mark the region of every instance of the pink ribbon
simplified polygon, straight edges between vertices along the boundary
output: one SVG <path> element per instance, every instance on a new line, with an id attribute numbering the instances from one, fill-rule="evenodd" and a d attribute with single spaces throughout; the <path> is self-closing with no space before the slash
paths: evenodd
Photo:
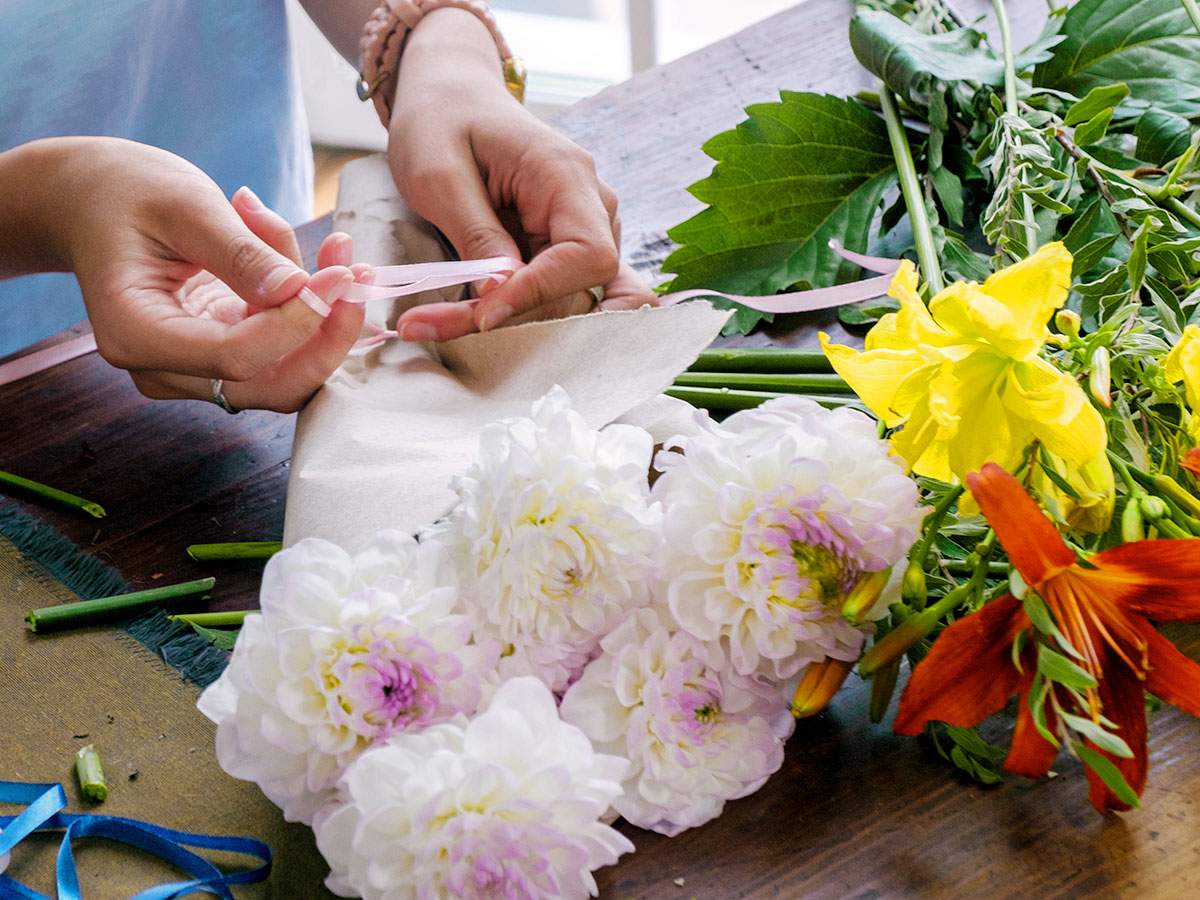
<path id="1" fill-rule="evenodd" d="M 661 295 L 656 303 L 661 306 L 672 306 L 686 300 L 702 297 L 720 297 L 765 313 L 806 312 L 830 308 L 874 298 L 885 294 L 902 260 L 869 256 L 846 250 L 835 240 L 828 245 L 839 256 L 868 270 L 883 274 L 876 277 L 830 287 L 765 296 L 744 296 L 703 289 L 684 290 Z M 374 268 L 373 284 L 352 284 L 341 299 L 352 303 L 366 303 L 490 279 L 500 284 L 524 264 L 519 259 L 501 256 L 478 260 L 434 262 Z M 95 350 L 95 338 L 90 333 L 0 366 L 0 385 L 15 381 Z M 396 331 L 367 322 L 366 327 L 373 333 L 354 344 L 356 349 L 370 347 L 399 336 Z M 303 288 L 297 296 L 318 314 L 328 316 L 331 310 L 329 305 L 308 288 Z M 475 303 L 479 298 L 470 298 L 460 302 Z"/>

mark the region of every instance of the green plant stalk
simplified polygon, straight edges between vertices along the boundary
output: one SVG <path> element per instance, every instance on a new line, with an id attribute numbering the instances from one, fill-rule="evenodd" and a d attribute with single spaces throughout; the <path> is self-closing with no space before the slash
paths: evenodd
<path id="1" fill-rule="evenodd" d="M 1139 483 L 1170 503 L 1176 504 L 1186 515 L 1200 516 L 1200 499 L 1198 499 L 1170 476 L 1162 474 L 1153 475 L 1142 470 L 1122 459 L 1110 450 L 1106 453 L 1119 473 L 1122 466 Z"/>
<path id="2" fill-rule="evenodd" d="M 1165 202 L 1168 209 L 1180 218 L 1185 220 L 1190 224 L 1196 227 L 1200 227 L 1200 215 L 1175 197 L 1168 197 Z"/>
<path id="3" fill-rule="evenodd" d="M 75 753 L 75 768 L 82 795 L 87 799 L 97 803 L 106 799 L 108 791 L 99 756 L 93 745 L 87 745 Z"/>
<path id="4" fill-rule="evenodd" d="M 170 619 L 184 624 L 197 625 L 204 627 L 230 627 L 243 625 L 245 617 L 249 614 L 258 612 L 258 610 L 238 610 L 203 613 L 169 615 Z"/>
<path id="5" fill-rule="evenodd" d="M 30 631 L 40 634 L 120 619 L 148 609 L 192 598 L 206 598 L 215 584 L 215 579 L 210 577 L 189 582 L 104 598 L 60 605 L 32 610 L 26 613 L 25 620 Z"/>
<path id="6" fill-rule="evenodd" d="M 1182 0 L 1184 6 L 1192 22 L 1198 33 L 1200 33 L 1200 9 L 1194 0 Z"/>
<path id="7" fill-rule="evenodd" d="M 1020 111 L 1016 88 L 1015 55 L 1009 22 L 1004 0 L 992 0 L 997 18 L 1002 43 L 1005 77 L 1005 107 L 1007 112 L 1014 117 L 1020 117 Z M 1033 223 L 1032 207 L 1028 196 L 1022 194 L 1021 199 L 1025 233 L 1026 255 L 1032 254 L 1037 248 L 1037 238 L 1036 227 Z"/>
<path id="8" fill-rule="evenodd" d="M 277 541 L 268 542 L 245 542 L 223 543 L 193 544 L 186 548 L 187 553 L 194 561 L 250 560 L 267 559 L 282 549 L 282 543 Z"/>
<path id="9" fill-rule="evenodd" d="M 84 512 L 96 518 L 104 517 L 106 512 L 99 504 L 60 490 L 10 473 L 0 472 L 0 487 L 10 487 L 56 504 Z"/>
<path id="10" fill-rule="evenodd" d="M 839 393 L 853 393 L 852 389 L 844 379 L 836 375 L 807 373 L 803 374 L 692 372 L 686 372 L 676 377 L 674 384 L 678 386 L 703 387 L 724 387 L 763 391 L 803 393 L 816 392 Z"/>
<path id="11" fill-rule="evenodd" d="M 712 411 L 734 411 L 755 408 L 768 400 L 795 395 L 789 393 L 692 387 L 673 387 L 664 392 L 669 396 L 686 401 L 694 406 Z M 853 406 L 861 408 L 862 404 L 855 395 L 838 395 L 808 394 L 808 398 L 827 408 L 834 408 L 842 406 Z"/>
<path id="12" fill-rule="evenodd" d="M 1165 188 L 1169 188 L 1174 186 L 1193 157 L 1197 146 L 1195 143 L 1191 143 L 1176 162 L 1163 186 Z"/>
<path id="13" fill-rule="evenodd" d="M 823 351 L 804 350 L 787 348 L 710 348 L 702 351 L 689 368 L 688 372 L 727 372 L 818 373 L 833 373 L 834 369 Z"/>
<path id="14" fill-rule="evenodd" d="M 915 554 L 910 553 L 910 565 L 916 563 L 922 570 L 925 568 L 929 551 L 933 544 L 936 534 L 951 506 L 960 498 L 964 491 L 964 487 L 960 484 L 951 488 L 944 497 L 940 499 L 923 523 L 924 533 L 922 541 Z"/>
<path id="15" fill-rule="evenodd" d="M 885 86 L 881 86 L 879 94 L 882 110 L 899 176 L 901 190 L 912 227 L 920 268 L 931 294 L 937 294 L 943 289 L 944 284 L 922 193 L 918 180 L 910 148 L 893 94 Z"/>

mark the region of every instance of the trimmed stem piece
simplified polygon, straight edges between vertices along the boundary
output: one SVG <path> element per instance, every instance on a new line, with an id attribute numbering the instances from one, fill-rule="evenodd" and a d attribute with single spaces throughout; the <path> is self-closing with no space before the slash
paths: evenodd
<path id="1" fill-rule="evenodd" d="M 242 542 L 197 544 L 189 545 L 186 549 L 189 556 L 196 561 L 262 560 L 267 559 L 282 549 L 282 543 L 278 541 L 266 541 L 262 542 Z"/>
<path id="2" fill-rule="evenodd" d="M 831 393 L 854 393 L 848 383 L 841 376 L 825 374 L 804 374 L 692 372 L 684 372 L 675 379 L 675 385 L 682 387 L 725 387 L 749 390 L 800 393 L 820 392 Z"/>
<path id="3" fill-rule="evenodd" d="M 26 613 L 25 620 L 30 631 L 41 634 L 71 628 L 106 622 L 127 617 L 154 607 L 159 607 L 187 599 L 206 599 L 216 580 L 210 577 L 199 580 L 120 595 L 32 610 Z"/>
<path id="4" fill-rule="evenodd" d="M 780 373 L 833 373 L 833 368 L 822 351 L 816 351 L 785 348 L 711 348 L 702 351 L 687 371 L 691 372 Z"/>
<path id="5" fill-rule="evenodd" d="M 99 504 L 49 486 L 10 473 L 0 472 L 0 487 L 11 488 L 23 493 L 29 494 L 52 503 L 84 512 L 96 518 L 104 517 L 107 513 Z"/>

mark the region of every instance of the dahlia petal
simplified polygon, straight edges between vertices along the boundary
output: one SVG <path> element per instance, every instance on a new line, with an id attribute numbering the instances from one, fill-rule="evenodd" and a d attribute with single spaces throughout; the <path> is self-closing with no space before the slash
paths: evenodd
<path id="1" fill-rule="evenodd" d="M 1129 610 L 1162 622 L 1200 622 L 1200 538 L 1151 540 L 1126 543 L 1095 554 L 1089 561 L 1100 570 L 1096 577 L 1111 580 L 1112 589 L 1120 598 L 1120 603 Z"/>
<path id="2" fill-rule="evenodd" d="M 978 471 L 967 475 L 968 487 L 1012 562 L 1028 585 L 1037 587 L 1058 571 L 1075 563 L 1075 555 L 1064 543 L 1055 528 L 1025 491 L 1018 480 L 994 463 L 987 463 Z"/>
<path id="3" fill-rule="evenodd" d="M 896 734 L 912 736 L 919 734 L 927 722 L 936 720 L 963 727 L 974 725 L 1004 706 L 1009 696 L 1017 690 L 1024 677 L 1011 662 L 1011 644 L 1017 633 L 1031 626 L 1020 601 L 1011 595 L 1006 595 L 987 604 L 977 611 L 951 624 L 935 641 L 929 655 L 916 666 L 901 697 L 894 725 Z"/>

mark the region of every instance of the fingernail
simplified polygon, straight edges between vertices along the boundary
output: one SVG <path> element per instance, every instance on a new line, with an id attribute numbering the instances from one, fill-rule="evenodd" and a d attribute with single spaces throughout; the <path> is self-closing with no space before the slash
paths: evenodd
<path id="1" fill-rule="evenodd" d="M 268 270 L 260 284 L 260 294 L 268 296 L 280 290 L 284 284 L 298 275 L 304 276 L 303 271 L 288 263 L 279 263 Z"/>
<path id="2" fill-rule="evenodd" d="M 495 327 L 511 317 L 515 312 L 510 306 L 502 305 L 493 308 L 485 312 L 479 323 L 480 331 L 486 331 Z"/>
<path id="3" fill-rule="evenodd" d="M 246 207 L 254 211 L 264 211 L 266 207 L 258 196 L 247 186 L 242 186 L 235 194 L 241 194 L 245 201 Z"/>
<path id="4" fill-rule="evenodd" d="M 433 341 L 437 339 L 436 329 L 429 323 L 415 322 L 413 323 L 403 323 L 398 326 L 397 333 L 401 340 L 414 342 L 427 341 Z"/>

